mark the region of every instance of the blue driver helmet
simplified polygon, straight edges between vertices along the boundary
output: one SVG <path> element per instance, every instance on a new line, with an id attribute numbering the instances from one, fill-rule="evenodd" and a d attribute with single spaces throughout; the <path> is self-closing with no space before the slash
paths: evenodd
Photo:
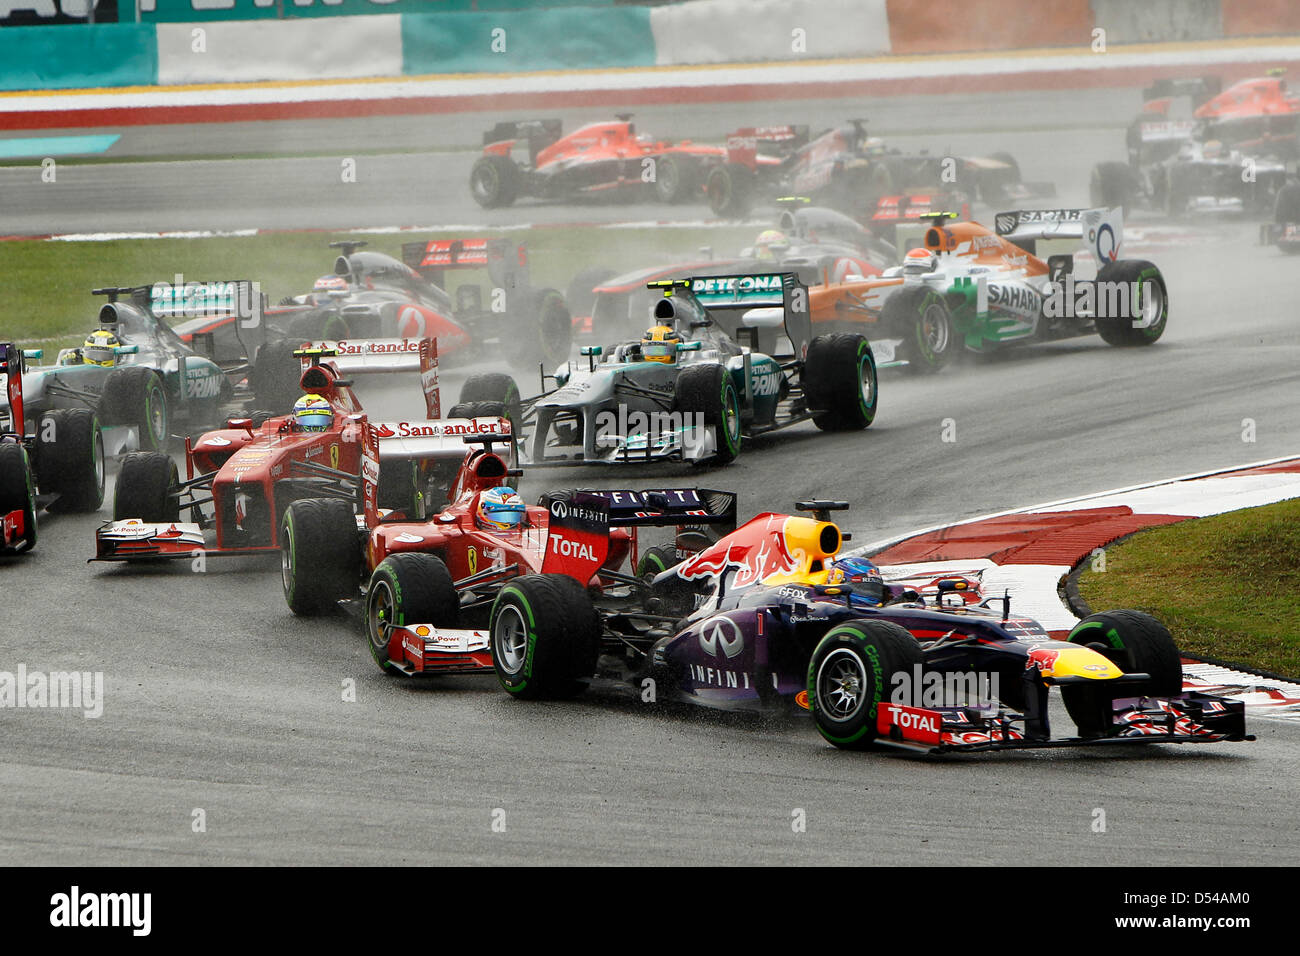
<path id="1" fill-rule="evenodd" d="M 869 559 L 860 556 L 840 557 L 832 564 L 826 580 L 827 585 L 841 588 L 849 592 L 851 603 L 875 606 L 882 604 L 884 599 L 884 585 L 882 576 L 879 570 Z"/>
<path id="2" fill-rule="evenodd" d="M 523 523 L 526 513 L 526 507 L 522 499 L 515 490 L 506 486 L 499 486 L 482 492 L 477 510 L 477 517 L 482 526 L 499 530 L 510 530 L 518 527 Z"/>
<path id="3" fill-rule="evenodd" d="M 329 429 L 333 422 L 333 409 L 327 400 L 320 395 L 312 394 L 307 394 L 298 399 L 294 407 L 294 416 L 296 424 L 305 431 L 321 432 Z"/>

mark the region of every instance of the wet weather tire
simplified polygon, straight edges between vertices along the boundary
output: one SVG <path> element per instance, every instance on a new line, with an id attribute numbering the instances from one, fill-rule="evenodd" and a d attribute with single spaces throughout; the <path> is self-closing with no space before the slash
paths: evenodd
<path id="1" fill-rule="evenodd" d="M 519 182 L 519 171 L 517 165 L 508 157 L 489 153 L 476 161 L 471 171 L 469 184 L 472 197 L 482 208 L 497 208 L 512 205 L 516 198 Z"/>
<path id="2" fill-rule="evenodd" d="M 52 492 L 59 494 L 49 510 L 60 512 L 94 512 L 104 502 L 105 470 L 103 437 L 98 414 L 88 409 L 63 409 L 53 411 L 44 416 L 39 423 L 36 447 L 37 485 L 43 493 Z"/>
<path id="3" fill-rule="evenodd" d="M 801 377 L 804 394 L 815 425 L 821 430 L 858 430 L 868 427 L 874 420 L 878 402 L 876 366 L 874 356 L 866 337 L 855 333 L 839 333 L 814 338 L 809 345 Z"/>
<path id="4" fill-rule="evenodd" d="M 1162 274 L 1154 264 L 1143 260 L 1121 260 L 1104 265 L 1098 274 L 1095 293 L 1096 327 L 1101 338 L 1112 346 L 1139 346 L 1150 345 L 1159 339 L 1166 328 L 1168 311 L 1168 293 Z M 1137 303 L 1132 302 L 1132 290 L 1137 290 Z"/>
<path id="5" fill-rule="evenodd" d="M 602 624 L 585 587 L 568 576 L 535 574 L 519 577 L 502 588 L 492 608 L 489 628 L 493 663 L 502 687 L 515 698 L 569 697 L 585 688 L 585 680 L 595 674 Z"/>
<path id="6" fill-rule="evenodd" d="M 917 640 L 906 630 L 893 622 L 859 619 L 846 622 L 828 630 L 815 648 L 807 671 L 807 693 L 815 725 L 825 739 L 841 749 L 865 749 L 877 738 L 879 705 L 888 701 L 894 673 L 912 674 L 914 666 L 922 663 L 922 652 Z"/>
<path id="7" fill-rule="evenodd" d="M 361 552 L 357 524 L 352 503 L 344 499 L 297 499 L 286 509 L 280 528 L 282 583 L 286 602 L 293 613 L 300 616 L 315 616 L 331 611 L 338 601 L 356 596 L 359 590 L 361 567 Z"/>
<path id="8" fill-rule="evenodd" d="M 26 448 L 18 443 L 2 443 L 0 447 L 0 518 L 14 511 L 22 511 L 24 528 L 22 535 L 10 546 L 17 552 L 28 551 L 35 545 L 37 538 L 36 501 Z"/>
<path id="9" fill-rule="evenodd" d="M 654 189 L 656 197 L 661 203 L 674 204 L 683 202 L 695 195 L 698 189 L 698 175 L 693 163 L 682 158 L 670 156 L 660 156 L 655 161 L 655 174 Z"/>
<path id="10" fill-rule="evenodd" d="M 1114 697 L 1175 696 L 1182 692 L 1182 670 L 1181 657 L 1172 636 L 1166 627 L 1152 616 L 1136 610 L 1113 610 L 1093 614 L 1081 621 L 1072 630 L 1067 639 L 1071 643 L 1090 646 L 1112 661 L 1125 673 L 1147 673 L 1151 679 L 1140 683 L 1125 683 L 1109 687 L 1107 682 L 1062 687 L 1062 699 L 1070 716 L 1085 737 L 1104 733 L 1110 726 L 1110 702 Z"/>
<path id="11" fill-rule="evenodd" d="M 691 421 L 687 416 L 701 415 L 705 426 L 714 428 L 716 436 L 716 451 L 712 461 L 724 464 L 735 459 L 741 451 L 742 437 L 739 396 L 733 379 L 726 368 L 719 364 L 700 364 L 685 367 L 678 372 L 673 400 L 673 411 L 681 414 L 684 423 Z"/>
<path id="12" fill-rule="evenodd" d="M 169 439 L 170 411 L 166 391 L 160 376 L 152 369 L 141 366 L 121 366 L 111 370 L 105 382 L 99 403 L 99 416 L 105 426 L 135 426 L 139 431 L 139 451 L 165 451 Z"/>
<path id="13" fill-rule="evenodd" d="M 367 590 L 365 613 L 367 640 L 371 654 L 377 665 L 386 672 L 394 669 L 387 654 L 390 627 L 423 624 L 454 629 L 459 619 L 459 599 L 449 571 L 440 557 L 431 554 L 408 552 L 389 555 L 380 563 L 371 576 Z"/>
<path id="14" fill-rule="evenodd" d="M 151 452 L 139 452 L 125 455 L 121 462 L 115 487 L 114 520 L 137 519 L 147 523 L 171 523 L 179 520 L 179 483 L 177 467 L 174 461 L 166 454 Z"/>
<path id="15" fill-rule="evenodd" d="M 907 361 L 907 371 L 915 373 L 931 373 L 939 371 L 952 357 L 957 348 L 956 336 L 949 308 L 940 294 L 926 287 L 906 287 L 888 297 L 882 311 L 882 322 L 887 334 L 902 340 L 898 350 L 898 357 Z"/>

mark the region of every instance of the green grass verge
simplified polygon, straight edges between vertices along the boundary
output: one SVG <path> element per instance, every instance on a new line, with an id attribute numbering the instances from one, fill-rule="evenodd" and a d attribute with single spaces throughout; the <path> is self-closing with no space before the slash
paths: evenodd
<path id="1" fill-rule="evenodd" d="M 1300 561 L 1300 499 L 1149 529 L 1106 551 L 1104 573 L 1086 572 L 1079 577 L 1079 591 L 1092 609 L 1133 608 L 1150 613 L 1166 624 L 1183 652 L 1237 663 L 1291 677 L 1300 677 Z"/>
<path id="2" fill-rule="evenodd" d="M 336 251 L 326 247 L 329 241 L 354 238 L 367 240 L 367 248 L 400 257 L 403 241 L 466 235 L 437 231 L 371 235 L 319 232 L 281 233 L 245 237 L 134 239 L 76 242 L 14 239 L 0 244 L 4 267 L 3 295 L 5 310 L 0 322 L 0 339 L 53 349 L 79 344 L 93 327 L 101 300 L 89 295 L 93 287 L 141 285 L 171 280 L 178 272 L 188 280 L 257 279 L 273 304 L 285 296 L 309 291 L 315 279 L 331 271 Z M 701 246 L 711 246 L 721 258 L 752 242 L 752 227 L 712 227 L 598 228 L 584 229 L 542 228 L 495 233 L 487 229 L 477 235 L 505 235 L 528 243 L 533 285 L 565 291 L 573 276 L 587 267 L 602 266 L 617 272 L 696 257 Z M 466 270 L 463 281 L 484 283 L 484 270 Z M 459 282 L 453 278 L 451 292 Z"/>

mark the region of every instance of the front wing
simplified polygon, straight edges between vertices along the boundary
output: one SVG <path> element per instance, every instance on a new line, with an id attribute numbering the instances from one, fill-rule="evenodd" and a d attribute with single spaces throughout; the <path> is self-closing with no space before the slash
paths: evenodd
<path id="1" fill-rule="evenodd" d="M 1096 737 L 1034 738 L 1026 733 L 1023 717 L 1015 713 L 969 707 L 916 708 L 882 703 L 877 714 L 878 743 L 903 749 L 928 753 L 972 752 L 1149 743 L 1205 743 L 1255 740 L 1245 732 L 1244 702 L 1190 691 L 1174 698 L 1116 698 L 1112 703 L 1112 724 L 1106 733 Z"/>

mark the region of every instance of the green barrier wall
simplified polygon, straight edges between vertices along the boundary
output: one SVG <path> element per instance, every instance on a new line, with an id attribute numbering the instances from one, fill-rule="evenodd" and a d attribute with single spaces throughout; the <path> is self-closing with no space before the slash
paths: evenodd
<path id="1" fill-rule="evenodd" d="M 308 5 L 299 6 L 290 0 L 261 5 L 252 0 L 233 0 L 231 7 L 220 9 L 194 9 L 193 0 L 155 0 L 155 10 L 142 12 L 142 19 L 147 22 L 194 22 L 220 20 L 245 20 L 377 14 L 437 14 L 447 12 L 533 10 L 544 8 L 571 6 L 590 7 L 611 7 L 616 0 L 487 0 L 396 0 L 382 3 L 375 0 L 314 0 Z M 122 20 L 132 17 L 132 0 L 120 0 Z"/>
<path id="2" fill-rule="evenodd" d="M 0 90 L 33 90 L 157 84 L 158 75 L 155 31 L 152 25 L 122 24 L 68 25 L 0 28 Z"/>
<path id="3" fill-rule="evenodd" d="M 471 72 L 508 72 L 559 69 L 653 66 L 657 62 L 648 8 L 641 7 L 619 7 L 599 10 L 568 8 L 497 13 L 477 13 L 406 15 L 402 17 L 403 70 L 406 75 Z"/>

